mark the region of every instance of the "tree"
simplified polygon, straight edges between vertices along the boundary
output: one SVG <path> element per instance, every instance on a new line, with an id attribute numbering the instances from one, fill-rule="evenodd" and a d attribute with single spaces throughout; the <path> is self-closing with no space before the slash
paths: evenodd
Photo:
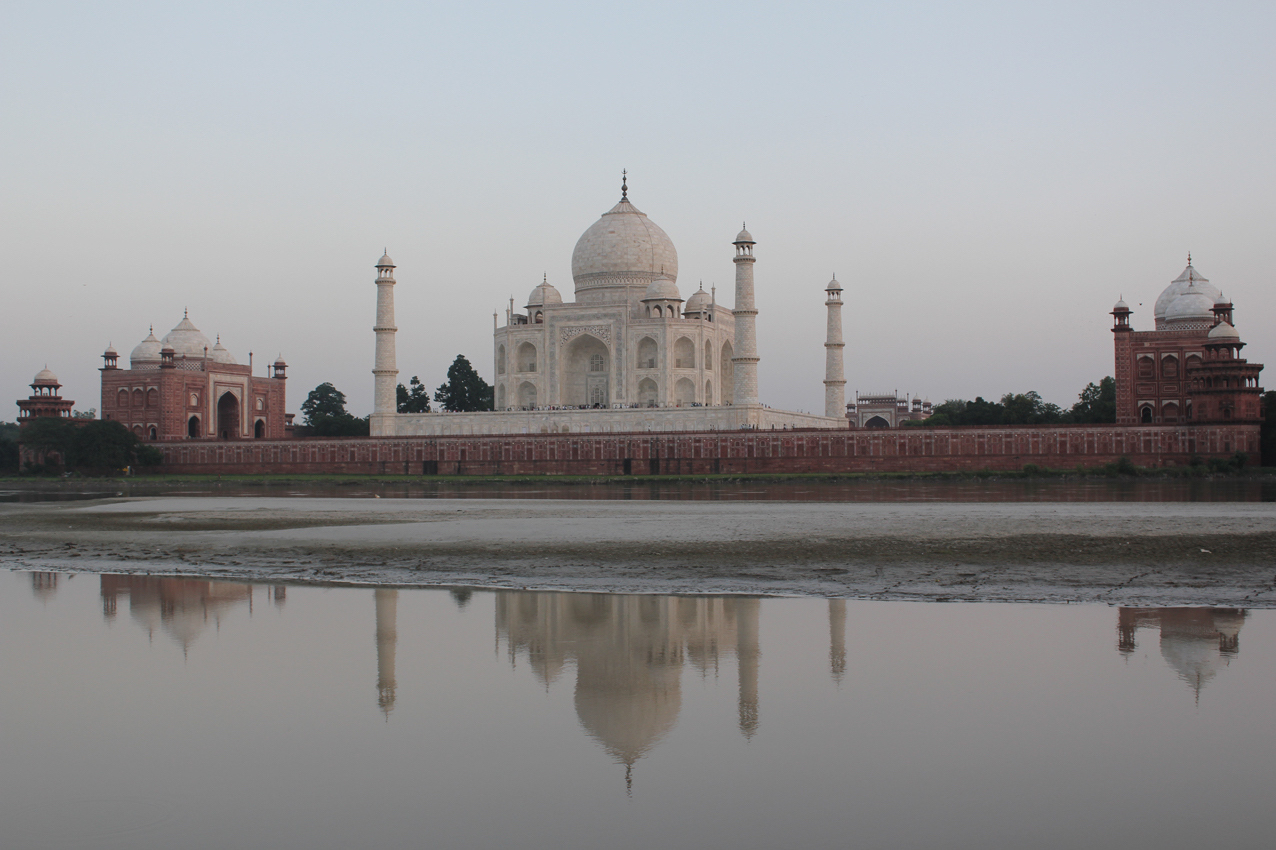
<path id="1" fill-rule="evenodd" d="M 142 442 L 135 434 L 119 422 L 108 420 L 93 420 L 79 426 L 69 418 L 43 417 L 32 421 L 21 431 L 20 442 L 46 457 L 45 466 L 62 466 L 74 470 L 99 473 L 120 471 L 128 467 L 158 465 L 163 459 L 159 450 Z"/>
<path id="2" fill-rule="evenodd" d="M 324 382 L 311 391 L 301 406 L 301 410 L 305 415 L 304 423 L 313 436 L 367 436 L 369 432 L 369 418 L 357 418 L 345 410 L 346 396 L 329 382 Z"/>
<path id="3" fill-rule="evenodd" d="M 1260 430 L 1261 465 L 1266 466 L 1276 465 L 1276 391 L 1269 391 L 1263 394 L 1262 400 L 1265 417 Z"/>
<path id="4" fill-rule="evenodd" d="M 20 428 L 18 423 L 0 422 L 0 471 L 7 472 L 14 472 L 18 471 L 19 461 L 18 436 Z"/>
<path id="5" fill-rule="evenodd" d="M 1071 407 L 1070 420 L 1077 423 L 1114 423 L 1116 419 L 1116 400 L 1115 381 L 1112 376 L 1102 378 L 1098 384 L 1089 383 L 1079 395 L 1079 401 Z"/>
<path id="6" fill-rule="evenodd" d="M 434 399 L 442 405 L 443 410 L 457 412 L 493 410 L 494 404 L 494 388 L 486 383 L 477 373 L 463 355 L 458 355 L 449 369 L 447 375 L 447 382 L 440 386 L 435 394 Z"/>
<path id="7" fill-rule="evenodd" d="M 430 395 L 417 376 L 413 376 L 410 381 L 410 389 L 401 383 L 396 386 L 397 413 L 426 413 L 431 412 L 430 405 Z"/>

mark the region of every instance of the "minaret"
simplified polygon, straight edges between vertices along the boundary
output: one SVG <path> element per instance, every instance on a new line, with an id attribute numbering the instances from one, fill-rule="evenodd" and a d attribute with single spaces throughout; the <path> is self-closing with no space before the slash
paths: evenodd
<path id="1" fill-rule="evenodd" d="M 370 423 L 371 436 L 393 435 L 394 427 L 390 418 L 397 412 L 396 386 L 397 372 L 395 350 L 395 336 L 393 288 L 395 284 L 393 272 L 395 265 L 386 252 L 377 263 L 377 301 L 376 322 L 374 328 L 376 339 L 374 374 L 374 408 Z"/>
<path id="2" fill-rule="evenodd" d="M 377 653 L 377 678 L 378 704 L 387 719 L 394 707 L 396 686 L 395 673 L 395 657 L 397 638 L 397 590 L 389 589 L 378 589 L 374 591 Z"/>
<path id="3" fill-rule="evenodd" d="M 757 312 L 754 300 L 754 279 L 753 268 L 755 261 L 753 253 L 754 240 L 748 230 L 743 228 L 733 243 L 736 247 L 736 284 L 734 316 L 735 320 L 735 332 L 733 364 L 734 372 L 734 405 L 754 405 L 759 404 L 757 376 L 756 316 Z"/>
<path id="4" fill-rule="evenodd" d="M 834 276 L 826 288 L 827 298 L 827 336 L 826 341 L 825 416 L 833 418 L 846 418 L 845 402 L 844 349 L 841 312 L 842 308 L 842 288 Z"/>

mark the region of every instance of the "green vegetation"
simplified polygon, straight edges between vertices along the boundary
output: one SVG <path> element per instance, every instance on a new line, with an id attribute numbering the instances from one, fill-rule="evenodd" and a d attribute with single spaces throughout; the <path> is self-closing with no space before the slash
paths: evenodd
<path id="1" fill-rule="evenodd" d="M 0 471 L 8 473 L 17 472 L 19 463 L 19 456 L 18 441 L 19 427 L 18 423 L 0 422 Z"/>
<path id="2" fill-rule="evenodd" d="M 303 426 L 306 432 L 298 436 L 367 436 L 369 432 L 369 418 L 358 418 L 346 411 L 346 396 L 329 382 L 324 382 L 309 393 L 305 402 L 300 407 L 305 416 Z"/>
<path id="3" fill-rule="evenodd" d="M 135 434 L 118 422 L 106 420 L 95 420 L 82 424 L 63 418 L 46 417 L 36 419 L 28 424 L 21 434 L 21 443 L 33 449 L 45 457 L 45 463 L 26 472 L 45 472 L 72 471 L 97 475 L 122 472 L 129 467 L 156 467 L 163 460 L 159 450 L 142 442 Z"/>
<path id="4" fill-rule="evenodd" d="M 1265 418 L 1261 426 L 1261 465 L 1266 466 L 1276 466 L 1276 391 L 1268 391 L 1263 396 L 1263 407 Z"/>
<path id="5" fill-rule="evenodd" d="M 1115 380 L 1111 377 L 1105 377 L 1098 384 L 1090 383 L 1079 395 L 1079 401 L 1067 412 L 1057 405 L 1045 402 L 1035 390 L 1022 393 L 1008 393 L 1002 396 L 999 402 L 989 402 L 978 396 L 972 401 L 950 399 L 935 407 L 932 417 L 922 422 L 906 422 L 905 425 L 927 427 L 1020 425 L 1079 424 L 1115 422 Z"/>
<path id="6" fill-rule="evenodd" d="M 434 400 L 440 403 L 443 410 L 454 412 L 489 411 L 494 409 L 494 388 L 482 379 L 463 355 L 458 355 L 448 370 L 446 383 L 440 386 L 434 395 Z"/>
<path id="7" fill-rule="evenodd" d="M 417 376 L 413 376 L 410 381 L 410 387 L 406 387 L 401 383 L 396 386 L 397 413 L 431 413 L 430 402 L 430 396 L 428 391 Z"/>

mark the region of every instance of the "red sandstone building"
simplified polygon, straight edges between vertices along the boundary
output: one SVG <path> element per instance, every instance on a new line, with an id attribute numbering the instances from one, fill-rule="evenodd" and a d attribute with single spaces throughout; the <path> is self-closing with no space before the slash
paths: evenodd
<path id="1" fill-rule="evenodd" d="M 281 357 L 269 367 L 270 376 L 253 376 L 250 353 L 248 365 L 240 365 L 219 340 L 212 345 L 184 314 L 182 321 L 160 341 L 151 333 L 132 351 L 128 370 L 118 367 L 118 352 L 109 347 L 104 354 L 101 383 L 101 418 L 121 422 L 143 439 L 150 441 L 197 440 L 282 439 L 290 435 L 289 417 L 285 412 L 285 364 Z"/>
<path id="2" fill-rule="evenodd" d="M 1186 269 L 1160 295 L 1154 307 L 1155 330 L 1135 331 L 1130 325 L 1131 310 L 1122 298 L 1112 310 L 1115 354 L 1116 418 L 1117 425 L 1193 423 L 1259 423 L 1263 418 L 1259 375 L 1263 365 L 1249 363 L 1239 355 L 1244 344 L 1233 324 L 1233 304 L 1193 268 L 1190 257 Z"/>

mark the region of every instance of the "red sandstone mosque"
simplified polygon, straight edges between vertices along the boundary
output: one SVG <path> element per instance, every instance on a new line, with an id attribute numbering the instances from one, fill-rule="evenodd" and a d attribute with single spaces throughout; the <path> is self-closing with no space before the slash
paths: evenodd
<path id="1" fill-rule="evenodd" d="M 185 316 L 161 341 L 152 332 L 131 351 L 128 369 L 118 367 L 118 352 L 111 346 L 104 351 L 101 384 L 101 418 L 120 422 L 147 441 L 277 439 L 288 437 L 290 415 L 285 413 L 286 364 L 281 357 L 271 365 L 269 376 L 254 376 L 251 365 L 240 365 L 218 337 L 214 344 Z"/>

